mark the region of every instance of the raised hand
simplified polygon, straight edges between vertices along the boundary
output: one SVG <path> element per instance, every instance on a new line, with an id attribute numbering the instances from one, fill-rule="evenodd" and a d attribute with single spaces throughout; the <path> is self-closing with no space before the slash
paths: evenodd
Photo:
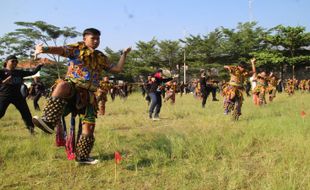
<path id="1" fill-rule="evenodd" d="M 256 58 L 252 58 L 251 61 L 252 64 L 255 64 L 256 62 Z"/>
<path id="2" fill-rule="evenodd" d="M 41 53 L 43 53 L 43 44 L 37 44 L 35 48 L 34 57 L 35 61 L 36 60 L 38 55 Z"/>
<path id="3" fill-rule="evenodd" d="M 129 47 L 123 50 L 123 54 L 127 55 L 131 50 L 131 47 Z"/>

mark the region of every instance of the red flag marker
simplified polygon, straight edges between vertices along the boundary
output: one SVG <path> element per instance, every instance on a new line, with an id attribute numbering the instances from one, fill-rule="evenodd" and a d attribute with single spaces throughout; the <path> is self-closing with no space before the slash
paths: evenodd
<path id="1" fill-rule="evenodd" d="M 119 152 L 115 152 L 114 156 L 115 154 L 115 162 L 116 164 L 120 164 L 120 162 L 122 159 L 121 154 Z"/>
<path id="2" fill-rule="evenodd" d="M 303 110 L 300 114 L 303 119 L 306 115 L 306 114 Z"/>
<path id="3" fill-rule="evenodd" d="M 120 163 L 122 159 L 121 154 L 120 153 L 116 151 L 114 154 L 115 160 L 115 176 L 114 183 L 116 183 L 117 179 L 117 164 L 121 164 Z"/>

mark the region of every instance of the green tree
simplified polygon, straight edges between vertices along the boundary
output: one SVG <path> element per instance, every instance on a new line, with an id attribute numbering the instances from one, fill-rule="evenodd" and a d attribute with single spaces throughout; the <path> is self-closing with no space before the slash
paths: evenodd
<path id="1" fill-rule="evenodd" d="M 195 35 L 189 35 L 191 36 L 187 37 L 183 40 L 180 41 L 185 44 L 184 48 L 186 51 L 186 55 L 187 63 L 191 68 L 194 67 L 202 67 L 204 64 L 205 59 L 206 61 L 205 53 L 203 37 L 199 36 L 201 35 L 193 36 Z"/>
<path id="2" fill-rule="evenodd" d="M 198 77 L 199 69 L 204 68 L 211 66 L 210 60 L 211 62 L 211 56 L 209 55 L 213 54 L 213 49 L 209 47 L 213 46 L 209 43 L 208 39 L 208 35 L 204 36 L 199 35 L 195 36 L 194 35 L 190 35 L 190 36 L 185 38 L 185 40 L 179 40 L 186 45 L 183 48 L 186 54 L 186 64 L 188 67 L 187 73 L 188 75 Z"/>
<path id="3" fill-rule="evenodd" d="M 132 50 L 127 56 L 126 63 L 123 72 L 116 74 L 110 74 L 106 73 L 106 75 L 110 76 L 114 75 L 115 79 L 119 79 L 129 81 L 135 81 L 139 80 L 139 76 L 142 75 L 142 76 L 146 76 L 152 72 L 154 71 L 150 68 L 150 67 L 146 65 L 144 61 L 142 61 L 139 57 L 140 53 L 136 50 Z M 121 51 L 116 52 L 111 49 L 107 47 L 106 46 L 105 51 L 106 55 L 108 56 L 109 60 L 112 64 L 117 64 L 119 60 L 121 55 Z"/>
<path id="4" fill-rule="evenodd" d="M 152 40 L 148 42 L 138 41 L 136 44 L 137 51 L 136 53 L 137 57 L 137 61 L 138 61 L 151 68 L 154 69 L 158 68 L 162 66 L 161 62 L 159 58 L 158 50 L 157 46 L 158 42 L 154 37 Z"/>
<path id="5" fill-rule="evenodd" d="M 250 53 L 258 50 L 263 48 L 263 44 L 261 42 L 265 33 L 263 29 L 256 26 L 256 23 L 239 23 L 236 29 L 230 29 L 222 27 L 218 28 L 211 32 L 205 35 L 199 35 L 195 36 L 191 35 L 184 40 L 186 47 L 186 51 L 188 52 L 187 61 L 191 68 L 191 70 L 197 73 L 199 68 L 213 69 L 222 71 L 222 65 L 236 63 L 242 60 L 247 60 L 251 57 Z"/>
<path id="6" fill-rule="evenodd" d="M 162 63 L 167 69 L 168 67 L 170 71 L 174 71 L 180 68 L 180 63 L 181 57 L 180 59 L 181 52 L 181 48 L 179 42 L 180 41 L 163 40 L 165 41 L 162 41 L 158 42 L 159 51 L 159 55 Z"/>
<path id="7" fill-rule="evenodd" d="M 251 53 L 254 52 L 259 51 L 265 48 L 266 44 L 262 43 L 266 34 L 266 32 L 264 28 L 258 27 L 256 22 L 248 22 L 244 23 L 239 23 L 236 29 L 234 29 L 222 28 L 223 36 L 223 45 L 222 43 L 223 52 L 227 52 L 229 60 L 233 63 L 241 61 L 248 61 L 251 57 Z"/>
<path id="8" fill-rule="evenodd" d="M 75 38 L 81 34 L 75 30 L 75 27 L 65 27 L 61 28 L 47 23 L 43 21 L 38 21 L 34 22 L 14 22 L 19 27 L 14 31 L 6 34 L 0 38 L 0 54 L 2 55 L 13 54 L 17 55 L 22 59 L 31 59 L 33 53 L 34 47 L 36 43 L 42 43 L 46 46 L 60 46 L 65 45 L 70 38 Z M 55 62 L 57 64 L 54 66 L 48 66 L 48 69 L 44 68 L 43 71 L 45 73 L 49 76 L 49 79 L 45 79 L 43 76 L 43 81 L 50 83 L 52 77 L 54 79 L 62 77 L 66 71 L 66 68 L 64 64 L 64 60 L 59 56 L 51 55 L 47 54 L 48 58 Z M 53 70 L 56 69 L 56 72 Z"/>
<path id="9" fill-rule="evenodd" d="M 288 26 L 286 27 L 282 25 L 279 25 L 273 28 L 272 27 L 272 31 L 276 33 L 275 34 L 269 38 L 272 45 L 277 47 L 278 52 L 282 53 L 283 56 L 285 56 L 285 62 L 292 66 L 292 74 L 293 78 L 295 77 L 294 68 L 298 65 L 304 63 L 309 63 L 310 59 L 310 56 L 306 55 L 304 51 L 304 48 L 310 46 L 310 33 L 306 33 L 305 31 L 305 27 L 301 27 L 301 26 L 294 27 Z"/>

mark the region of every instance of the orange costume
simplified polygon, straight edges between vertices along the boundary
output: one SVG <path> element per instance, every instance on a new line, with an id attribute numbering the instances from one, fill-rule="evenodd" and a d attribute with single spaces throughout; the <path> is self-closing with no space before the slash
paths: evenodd
<path id="1" fill-rule="evenodd" d="M 233 111 L 233 117 L 235 120 L 239 120 L 238 119 L 241 114 L 241 110 L 243 99 L 243 84 L 245 80 L 249 75 L 249 73 L 243 69 L 238 68 L 240 67 L 234 66 L 227 66 L 226 68 L 229 70 L 230 74 L 230 79 L 229 83 L 225 86 L 223 90 L 224 100 L 224 113 L 227 114 L 232 111 Z"/>
<path id="2" fill-rule="evenodd" d="M 107 98 L 107 94 L 108 94 L 112 87 L 112 85 L 107 77 L 103 77 L 105 78 L 101 81 L 100 80 L 100 85 L 96 93 L 96 96 L 98 104 L 98 115 L 104 115 L 105 113 L 105 105 L 108 100 Z"/>
<path id="3" fill-rule="evenodd" d="M 289 96 L 294 94 L 294 87 L 295 89 L 294 80 L 292 79 L 288 79 L 286 83 L 286 88 L 285 89 Z"/>
<path id="4" fill-rule="evenodd" d="M 171 103 L 174 104 L 175 102 L 175 95 L 177 87 L 177 86 L 176 82 L 172 82 L 170 81 L 166 83 L 166 97 L 164 101 L 166 102 L 167 101 L 170 99 L 171 99 Z"/>
<path id="5" fill-rule="evenodd" d="M 265 72 L 261 72 L 263 73 L 259 73 L 256 78 L 257 84 L 255 88 L 253 89 L 254 103 L 257 105 L 261 105 L 266 104 L 265 93 L 266 95 L 267 85 L 267 77 Z"/>

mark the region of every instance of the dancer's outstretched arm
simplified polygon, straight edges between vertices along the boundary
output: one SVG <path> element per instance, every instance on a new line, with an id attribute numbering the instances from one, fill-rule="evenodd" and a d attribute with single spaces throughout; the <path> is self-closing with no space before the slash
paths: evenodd
<path id="1" fill-rule="evenodd" d="M 118 73 L 122 71 L 126 60 L 127 54 L 131 51 L 131 47 L 129 47 L 125 49 L 124 50 L 119 60 L 118 64 L 110 69 L 110 71 L 114 73 Z"/>

